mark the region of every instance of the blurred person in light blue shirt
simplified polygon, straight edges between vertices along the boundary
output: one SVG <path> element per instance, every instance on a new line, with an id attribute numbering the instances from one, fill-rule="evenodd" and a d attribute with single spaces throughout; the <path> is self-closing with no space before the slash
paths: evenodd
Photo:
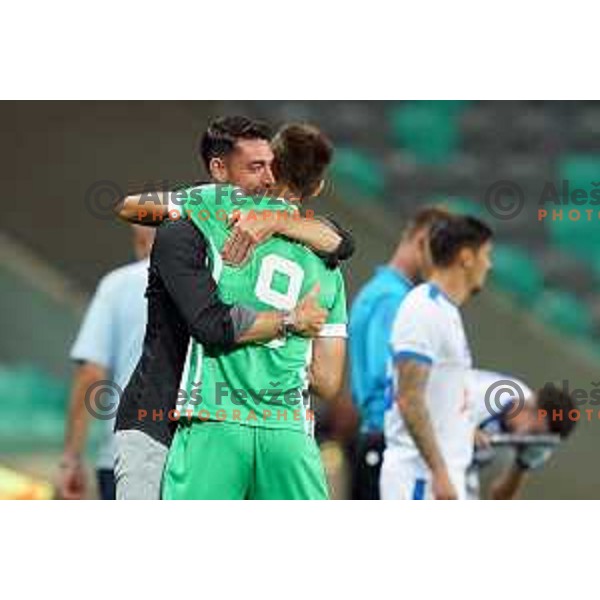
<path id="1" fill-rule="evenodd" d="M 65 434 L 65 442 L 59 481 L 59 492 L 61 497 L 67 499 L 80 499 L 88 496 L 88 485 L 83 459 L 90 416 L 100 420 L 102 430 L 96 465 L 96 471 L 99 494 L 102 499 L 115 499 L 113 430 L 118 400 L 140 358 L 146 323 L 146 300 L 145 295 L 148 276 L 149 256 L 154 238 L 154 229 L 133 225 L 134 249 L 137 261 L 115 269 L 102 278 L 89 305 L 75 342 L 71 349 L 70 357 L 76 364 Z"/>
<path id="2" fill-rule="evenodd" d="M 379 499 L 379 477 L 384 447 L 383 424 L 385 408 L 386 368 L 391 355 L 390 339 L 393 322 L 400 305 L 416 282 L 424 277 L 429 265 L 428 236 L 431 226 L 449 215 L 444 209 L 437 207 L 429 207 L 419 210 L 406 226 L 393 256 L 387 265 L 379 266 L 374 275 L 357 294 L 351 309 L 349 327 L 349 349 L 352 397 L 360 418 L 360 429 L 352 463 L 352 499 Z"/>

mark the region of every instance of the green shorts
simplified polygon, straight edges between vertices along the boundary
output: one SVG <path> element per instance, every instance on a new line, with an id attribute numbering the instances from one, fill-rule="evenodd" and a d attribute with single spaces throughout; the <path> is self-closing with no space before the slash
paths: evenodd
<path id="1" fill-rule="evenodd" d="M 207 421 L 180 425 L 170 449 L 163 478 L 162 499 L 184 499 L 323 500 L 328 499 L 327 487 L 319 450 L 313 438 L 299 431 L 248 426 L 234 423 Z"/>

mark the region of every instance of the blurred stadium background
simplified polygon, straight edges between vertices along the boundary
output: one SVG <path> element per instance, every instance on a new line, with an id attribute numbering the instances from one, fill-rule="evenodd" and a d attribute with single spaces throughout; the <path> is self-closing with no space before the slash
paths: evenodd
<path id="1" fill-rule="evenodd" d="M 591 191 L 600 177 L 600 102 L 473 102 L 451 101 L 377 102 L 117 102 L 0 102 L 0 160 L 4 195 L 0 233 L 0 464 L 49 482 L 54 478 L 60 454 L 71 367 L 67 356 L 88 297 L 102 274 L 132 259 L 129 229 L 113 219 L 94 216 L 85 205 L 86 192 L 95 181 L 112 180 L 124 190 L 148 182 L 201 181 L 205 176 L 193 155 L 199 134 L 213 115 L 239 113 L 262 118 L 274 124 L 295 120 L 314 122 L 331 137 L 337 148 L 335 165 L 324 197 L 314 205 L 316 212 L 335 215 L 356 234 L 358 252 L 345 271 L 350 298 L 370 276 L 375 266 L 389 259 L 407 214 L 419 205 L 436 202 L 479 215 L 492 224 L 498 236 L 492 285 L 466 309 L 468 327 L 477 366 L 514 374 L 536 387 L 548 381 L 568 380 L 570 389 L 592 390 L 600 379 L 600 244 L 598 207 L 565 205 L 563 220 L 538 220 L 539 198 L 545 183 L 569 180 L 571 186 Z M 600 471 L 596 467 L 600 422 L 596 415 L 590 422 L 582 420 L 573 437 L 542 472 L 533 476 L 525 492 L 527 498 L 600 498 Z M 353 418 L 341 405 L 335 411 L 324 411 L 319 425 L 324 455 L 336 497 L 347 495 L 344 446 L 352 432 Z M 500 219 L 489 213 L 484 201 L 486 192 L 498 180 L 514 181 L 523 191 L 526 203 L 516 218 Z M 572 208 L 594 208 L 592 221 L 569 221 L 565 214 Z M 562 208 L 546 202 L 545 209 Z"/>

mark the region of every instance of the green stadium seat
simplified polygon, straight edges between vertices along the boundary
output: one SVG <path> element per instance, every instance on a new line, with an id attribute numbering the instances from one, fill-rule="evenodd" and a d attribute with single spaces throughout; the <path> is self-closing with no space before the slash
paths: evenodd
<path id="1" fill-rule="evenodd" d="M 40 443 L 60 443 L 62 439 L 68 390 L 65 383 L 33 367 L 25 366 L 14 368 L 0 368 L 0 402 L 2 406 L 2 419 L 0 419 L 0 439 L 9 447 L 22 441 L 32 445 Z"/>
<path id="2" fill-rule="evenodd" d="M 427 107 L 440 113 L 455 115 L 461 113 L 472 102 L 468 100 L 422 100 L 418 101 L 419 105 Z M 413 104 L 410 101 L 406 103 Z"/>
<path id="3" fill-rule="evenodd" d="M 332 175 L 343 196 L 351 200 L 363 200 L 367 198 L 379 198 L 385 190 L 385 178 L 383 168 L 379 162 L 367 154 L 350 148 L 344 148 L 336 151 L 334 163 L 332 167 Z"/>
<path id="4" fill-rule="evenodd" d="M 544 285 L 542 271 L 528 253 L 517 247 L 504 244 L 496 244 L 493 251 L 493 268 L 491 272 L 492 282 L 496 287 L 512 297 L 520 304 L 524 306 L 532 306 L 543 292 Z"/>
<path id="5" fill-rule="evenodd" d="M 564 291 L 553 290 L 549 290 L 544 292 L 534 307 L 534 313 L 545 323 L 555 328 L 562 333 L 578 337 L 584 338 L 591 335 L 592 331 L 593 323 L 591 312 L 588 306 L 574 295 Z"/>
<path id="6" fill-rule="evenodd" d="M 404 150 L 410 151 L 419 162 L 436 164 L 446 162 L 457 149 L 459 141 L 459 131 L 457 114 L 459 106 L 442 102 L 432 102 L 406 103 L 394 107 L 390 114 L 390 124 L 393 142 Z"/>
<path id="7" fill-rule="evenodd" d="M 589 192 L 593 189 L 592 182 L 600 180 L 600 155 L 589 154 L 591 155 L 571 155 L 563 158 L 560 165 L 560 170 L 561 178 L 569 180 L 571 189 L 577 187 L 585 189 Z"/>
<path id="8" fill-rule="evenodd" d="M 552 242 L 564 250 L 588 262 L 595 262 L 600 255 L 600 220 L 598 216 L 599 206 L 589 203 L 579 206 L 572 203 L 564 204 L 556 204 L 549 201 L 542 204 L 549 213 L 545 220 Z M 560 164 L 560 178 L 569 182 L 569 188 L 571 192 L 577 188 L 585 190 L 589 196 L 593 189 L 599 189 L 591 183 L 600 181 L 600 155 L 567 156 Z M 552 220 L 552 210 L 562 210 L 562 220 Z M 570 211 L 579 211 L 579 220 L 570 220 L 569 215 Z M 585 211 L 592 209 L 590 221 Z M 578 214 L 573 212 L 574 217 Z"/>

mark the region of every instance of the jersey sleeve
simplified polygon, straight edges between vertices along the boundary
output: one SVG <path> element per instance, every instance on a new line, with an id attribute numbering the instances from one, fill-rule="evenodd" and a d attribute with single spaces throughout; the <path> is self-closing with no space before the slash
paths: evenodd
<path id="1" fill-rule="evenodd" d="M 155 269 L 188 328 L 190 335 L 199 343 L 210 348 L 231 349 L 235 343 L 235 333 L 230 311 L 232 306 L 221 301 L 216 284 L 207 262 L 207 243 L 202 233 L 187 221 L 167 221 L 159 226 L 153 248 L 151 260 L 151 269 Z"/>
<path id="2" fill-rule="evenodd" d="M 329 312 L 325 324 L 321 330 L 319 337 L 347 337 L 347 307 L 345 287 L 343 276 L 339 269 L 334 273 L 335 279 L 335 285 L 336 289 L 331 307 L 329 307 Z"/>
<path id="3" fill-rule="evenodd" d="M 113 303 L 119 299 L 114 296 L 112 278 L 110 274 L 101 280 L 88 307 L 83 321 L 70 353 L 70 358 L 75 361 L 92 362 L 100 365 L 107 369 L 111 369 L 114 361 L 113 324 Z"/>
<path id="4" fill-rule="evenodd" d="M 392 333 L 391 346 L 394 362 L 405 360 L 414 360 L 427 364 L 432 364 L 439 358 L 440 334 L 443 330 L 444 324 L 440 322 L 437 312 L 428 304 L 420 302 L 418 298 L 409 296 L 396 312 Z"/>
<path id="5" fill-rule="evenodd" d="M 374 382 L 373 389 L 385 387 L 386 378 L 386 370 L 389 357 L 389 347 L 390 335 L 398 309 L 401 303 L 401 298 L 389 295 L 380 300 L 365 328 L 364 332 L 365 356 L 366 360 L 365 364 L 366 370 L 365 381 Z"/>
<path id="6" fill-rule="evenodd" d="M 321 258 L 329 269 L 334 269 L 338 267 L 341 262 L 349 260 L 355 252 L 355 244 L 354 239 L 350 231 L 343 228 L 333 218 L 317 217 L 317 219 L 329 226 L 340 236 L 341 240 L 337 248 L 332 252 L 327 252 L 315 251 L 315 254 Z"/>

